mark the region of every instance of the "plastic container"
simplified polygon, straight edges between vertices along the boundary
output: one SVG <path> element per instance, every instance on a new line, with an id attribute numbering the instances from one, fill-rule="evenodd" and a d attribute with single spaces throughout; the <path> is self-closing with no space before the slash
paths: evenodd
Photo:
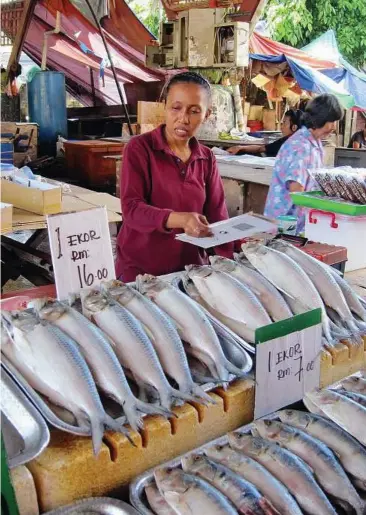
<path id="1" fill-rule="evenodd" d="M 335 199 L 328 197 L 321 191 L 311 191 L 313 192 L 291 193 L 292 202 L 296 205 L 337 213 L 356 216 L 366 215 L 366 205 L 363 205 L 346 201 L 341 199 Z"/>
<path id="2" fill-rule="evenodd" d="M 278 225 L 278 232 L 281 233 L 291 235 L 295 235 L 296 233 L 297 221 L 297 217 L 285 215 L 281 215 L 277 217 Z"/>
<path id="3" fill-rule="evenodd" d="M 262 131 L 263 129 L 263 122 L 255 120 L 251 120 L 247 122 L 247 126 L 250 130 L 250 132 L 255 132 Z"/>
<path id="4" fill-rule="evenodd" d="M 319 241 L 333 245 L 346 247 L 347 251 L 348 260 L 345 267 L 346 272 L 360 269 L 366 267 L 366 216 L 350 216 L 321 210 L 311 209 L 306 211 L 305 228 L 305 236 L 310 240 L 315 241 Z"/>
<path id="5" fill-rule="evenodd" d="M 8 140 L 1 139 L 0 144 L 0 159 L 1 163 L 8 164 L 10 165 L 13 164 L 14 156 L 13 142 Z"/>

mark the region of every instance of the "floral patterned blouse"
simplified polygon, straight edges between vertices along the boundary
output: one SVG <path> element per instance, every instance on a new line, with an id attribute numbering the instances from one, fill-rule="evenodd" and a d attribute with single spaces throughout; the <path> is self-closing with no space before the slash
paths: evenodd
<path id="1" fill-rule="evenodd" d="M 282 145 L 275 162 L 272 179 L 267 198 L 264 213 L 267 217 L 276 218 L 281 215 L 291 215 L 298 216 L 297 233 L 304 231 L 305 217 L 302 209 L 292 203 L 289 188 L 290 182 L 296 182 L 302 185 L 305 191 L 309 191 L 317 189 L 317 182 L 311 178 L 308 170 L 322 167 L 324 153 L 321 141 L 316 139 L 307 127 L 302 127 Z"/>

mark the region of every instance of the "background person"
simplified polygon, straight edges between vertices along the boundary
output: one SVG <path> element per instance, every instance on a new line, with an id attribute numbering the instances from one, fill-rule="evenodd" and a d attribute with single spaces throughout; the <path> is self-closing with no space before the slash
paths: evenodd
<path id="1" fill-rule="evenodd" d="M 362 149 L 365 150 L 366 148 L 366 121 L 365 124 L 364 129 L 353 134 L 353 135 L 350 141 L 348 148 L 358 149 Z"/>
<path id="2" fill-rule="evenodd" d="M 291 136 L 302 126 L 302 111 L 290 109 L 285 114 L 281 123 L 281 131 L 283 136 L 270 144 L 252 145 L 237 145 L 229 148 L 227 152 L 238 155 L 245 154 L 264 154 L 268 157 L 276 157 L 281 147 L 288 139 Z"/>
<path id="3" fill-rule="evenodd" d="M 133 281 L 138 274 L 149 273 L 155 275 L 166 274 L 183 270 L 186 265 L 209 263 L 204 249 L 175 239 L 176 234 L 183 232 L 191 236 L 203 237 L 212 235 L 208 225 L 228 218 L 223 189 L 215 158 L 210 149 L 200 144 L 194 136 L 211 111 L 211 85 L 197 73 L 185 72 L 173 76 L 165 88 L 166 115 L 165 124 L 150 132 L 133 138 L 125 148 L 121 176 L 121 200 L 123 215 L 123 224 L 117 239 L 116 275 L 124 281 Z M 232 258 L 233 244 L 219 247 L 219 253 Z"/>
<path id="4" fill-rule="evenodd" d="M 279 152 L 276 159 L 271 182 L 265 206 L 264 215 L 274 219 L 282 215 L 290 215 L 298 217 L 297 233 L 303 232 L 305 219 L 301 210 L 293 204 L 290 193 L 307 191 L 316 189 L 316 182 L 312 180 L 308 170 L 322 167 L 324 153 L 321 140 L 329 137 L 336 127 L 336 122 L 342 118 L 343 111 L 336 96 L 328 94 L 324 94 L 316 97 L 308 103 L 303 116 L 303 127 L 284 143 Z"/>

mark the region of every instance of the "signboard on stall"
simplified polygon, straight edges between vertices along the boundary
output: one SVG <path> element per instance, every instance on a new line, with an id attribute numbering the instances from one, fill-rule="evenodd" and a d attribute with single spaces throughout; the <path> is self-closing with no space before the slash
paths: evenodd
<path id="1" fill-rule="evenodd" d="M 256 375 L 255 408 L 254 419 L 260 418 L 284 407 L 303 399 L 305 393 L 319 387 L 320 379 L 320 358 L 322 343 L 321 309 L 316 309 L 261 328 L 256 331 Z"/>
<path id="2" fill-rule="evenodd" d="M 115 279 L 115 270 L 109 229 L 107 212 L 105 207 L 100 207 L 79 212 L 47 216 L 48 231 L 58 300 L 67 299 L 70 294 L 79 292 L 83 288 L 92 288 L 104 281 Z"/>

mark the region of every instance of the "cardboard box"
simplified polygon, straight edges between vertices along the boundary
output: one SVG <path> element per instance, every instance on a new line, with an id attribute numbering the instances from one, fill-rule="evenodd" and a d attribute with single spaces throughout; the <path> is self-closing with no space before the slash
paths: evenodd
<path id="1" fill-rule="evenodd" d="M 0 206 L 1 228 L 1 233 L 12 232 L 13 207 L 13 205 L 12 204 L 2 203 L 1 201 Z"/>
<path id="2" fill-rule="evenodd" d="M 11 135 L 14 142 L 14 165 L 18 167 L 23 166 L 26 160 L 34 160 L 37 158 L 38 150 L 38 134 L 39 128 L 37 123 L 2 122 L 1 125 L 1 134 Z"/>
<path id="3" fill-rule="evenodd" d="M 1 201 L 12 204 L 17 208 L 41 215 L 61 213 L 62 203 L 61 187 L 52 185 L 44 182 L 32 180 L 30 181 L 22 179 L 21 183 L 3 179 L 1 181 Z"/>
<path id="4" fill-rule="evenodd" d="M 146 124 L 150 124 L 156 127 L 165 122 L 165 103 L 139 101 L 137 109 L 137 123 L 140 125 Z"/>
<path id="5" fill-rule="evenodd" d="M 251 105 L 250 107 L 248 119 L 251 121 L 257 120 L 258 121 L 263 121 L 263 114 L 264 106 L 255 105 Z"/>
<path id="6" fill-rule="evenodd" d="M 276 129 L 276 111 L 274 110 L 267 109 L 263 109 L 263 124 L 264 130 L 275 131 Z"/>
<path id="7" fill-rule="evenodd" d="M 250 102 L 243 102 L 243 112 L 245 116 L 249 116 L 251 106 Z"/>

